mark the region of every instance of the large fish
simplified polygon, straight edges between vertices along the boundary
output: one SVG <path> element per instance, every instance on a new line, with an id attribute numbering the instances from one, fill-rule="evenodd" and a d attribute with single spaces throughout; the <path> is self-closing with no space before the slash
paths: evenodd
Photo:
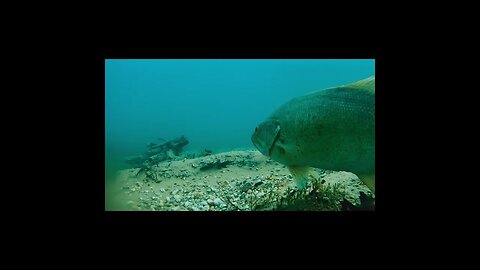
<path id="1" fill-rule="evenodd" d="M 337 171 L 348 171 L 354 173 L 375 193 L 375 75 L 363 80 L 342 86 L 325 89 L 292 99 L 280 107 L 269 117 L 257 127 L 251 138 L 253 143 L 260 152 L 274 160 L 287 166 L 292 174 L 299 189 L 304 188 L 309 175 L 313 173 L 311 167 Z"/>

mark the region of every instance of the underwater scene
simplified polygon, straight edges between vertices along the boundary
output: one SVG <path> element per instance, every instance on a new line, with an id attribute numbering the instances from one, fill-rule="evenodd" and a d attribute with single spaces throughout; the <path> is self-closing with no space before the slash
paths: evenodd
<path id="1" fill-rule="evenodd" d="M 354 211 L 375 209 L 375 59 L 105 59 L 105 211 Z"/>

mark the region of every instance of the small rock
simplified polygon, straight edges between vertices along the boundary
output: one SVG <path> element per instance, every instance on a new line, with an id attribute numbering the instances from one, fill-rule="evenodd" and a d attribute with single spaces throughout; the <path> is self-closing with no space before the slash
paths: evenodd
<path id="1" fill-rule="evenodd" d="M 181 196 L 177 194 L 178 195 L 174 195 L 173 198 L 174 198 L 176 202 L 180 202 L 181 198 Z"/>
<path id="2" fill-rule="evenodd" d="M 260 185 L 264 183 L 263 182 L 261 179 L 257 179 L 254 183 L 254 185 L 255 187 Z"/>
<path id="3" fill-rule="evenodd" d="M 213 205 L 218 206 L 223 203 L 221 199 L 217 197 L 217 198 L 214 199 L 213 204 Z"/>
<path id="4" fill-rule="evenodd" d="M 162 192 L 165 192 L 165 189 L 164 188 L 160 188 L 161 193 Z"/>

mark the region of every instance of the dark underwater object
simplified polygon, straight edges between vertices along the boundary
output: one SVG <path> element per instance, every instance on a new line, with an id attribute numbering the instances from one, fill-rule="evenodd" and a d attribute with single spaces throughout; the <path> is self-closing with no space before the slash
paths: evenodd
<path id="1" fill-rule="evenodd" d="M 218 160 L 218 159 L 213 162 L 212 162 L 205 164 L 200 164 L 200 171 L 203 171 L 211 169 L 218 169 L 225 168 L 227 165 L 232 163 L 234 161 L 226 160 Z"/>
<path id="2" fill-rule="evenodd" d="M 182 136 L 158 145 L 150 142 L 147 146 L 148 150 L 145 154 L 137 156 L 127 158 L 126 162 L 137 167 L 148 166 L 161 162 L 165 160 L 169 160 L 173 159 L 177 156 L 179 156 L 183 149 L 189 142 L 185 136 Z"/>

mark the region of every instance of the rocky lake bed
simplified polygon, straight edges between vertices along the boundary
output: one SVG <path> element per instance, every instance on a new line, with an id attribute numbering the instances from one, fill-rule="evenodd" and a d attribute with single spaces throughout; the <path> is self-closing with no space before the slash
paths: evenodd
<path id="1" fill-rule="evenodd" d="M 257 151 L 231 151 L 193 158 L 186 158 L 163 161 L 148 167 L 125 169 L 118 172 L 115 180 L 110 185 L 106 200 L 109 205 L 107 210 L 148 211 L 270 211 L 274 210 L 317 211 L 374 210 L 375 198 L 371 191 L 360 181 L 356 175 L 348 172 L 336 172 L 317 169 L 319 177 L 315 179 L 310 179 L 305 189 L 298 191 L 291 174 L 285 166 L 266 157 Z"/>

